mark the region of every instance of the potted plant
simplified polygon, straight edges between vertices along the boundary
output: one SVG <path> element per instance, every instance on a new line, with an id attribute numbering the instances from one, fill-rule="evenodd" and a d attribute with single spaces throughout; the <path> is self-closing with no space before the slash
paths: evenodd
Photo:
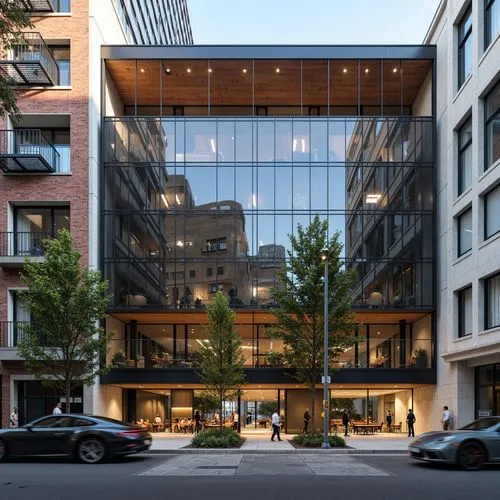
<path id="1" fill-rule="evenodd" d="M 115 368 L 124 367 L 127 365 L 127 359 L 124 351 L 122 350 L 117 350 L 113 355 L 111 359 L 111 363 L 112 367 L 117 367 Z"/>
<path id="2" fill-rule="evenodd" d="M 413 355 L 408 358 L 407 367 L 411 368 L 415 368 L 416 366 L 416 357 Z"/>
<path id="3" fill-rule="evenodd" d="M 268 365 L 276 367 L 283 366 L 284 362 L 284 358 L 282 354 L 277 352 L 271 351 L 270 351 L 266 354 L 266 358 Z"/>
<path id="4" fill-rule="evenodd" d="M 374 359 L 373 366 L 377 368 L 385 367 L 384 366 L 387 360 L 386 356 L 381 355 Z"/>
<path id="5" fill-rule="evenodd" d="M 415 350 L 414 354 L 415 358 L 415 362 L 416 368 L 427 368 L 428 366 L 428 354 L 426 350 L 421 348 L 419 348 Z"/>

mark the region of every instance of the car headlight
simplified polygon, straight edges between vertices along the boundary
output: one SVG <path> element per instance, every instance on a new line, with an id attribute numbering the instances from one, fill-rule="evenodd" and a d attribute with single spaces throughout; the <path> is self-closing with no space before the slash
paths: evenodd
<path id="1" fill-rule="evenodd" d="M 428 444 L 443 444 L 454 440 L 455 436 L 451 435 L 446 435 L 448 436 L 441 437 L 433 440 Z"/>

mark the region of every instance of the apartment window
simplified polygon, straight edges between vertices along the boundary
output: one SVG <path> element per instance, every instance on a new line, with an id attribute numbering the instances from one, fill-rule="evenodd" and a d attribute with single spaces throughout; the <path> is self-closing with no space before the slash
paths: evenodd
<path id="1" fill-rule="evenodd" d="M 70 129 L 65 128 L 61 129 L 41 129 L 43 135 L 54 147 L 57 152 L 55 163 L 55 170 L 59 173 L 67 173 L 71 172 L 71 166 Z"/>
<path id="2" fill-rule="evenodd" d="M 500 274 L 496 275 L 484 280 L 485 292 L 485 329 L 493 328 L 499 326 L 500 326 Z"/>
<path id="3" fill-rule="evenodd" d="M 52 0 L 52 3 L 56 12 L 63 13 L 67 13 L 71 12 L 71 0 Z"/>
<path id="4" fill-rule="evenodd" d="M 500 231 L 500 184 L 498 186 L 486 194 L 484 198 L 484 215 L 485 219 L 484 221 L 485 233 L 484 238 L 487 239 L 496 234 Z"/>
<path id="5" fill-rule="evenodd" d="M 472 180 L 472 118 L 469 118 L 458 131 L 458 197 L 467 189 L 471 186 Z"/>
<path id="6" fill-rule="evenodd" d="M 223 238 L 211 239 L 206 241 L 206 251 L 209 252 L 222 251 L 226 251 L 227 249 L 227 241 L 225 237 Z"/>
<path id="7" fill-rule="evenodd" d="M 500 32 L 500 0 L 485 0 L 485 49 L 489 46 Z"/>
<path id="8" fill-rule="evenodd" d="M 224 268 L 223 266 L 219 266 L 218 268 L 217 266 L 217 275 L 219 276 L 224 274 Z"/>
<path id="9" fill-rule="evenodd" d="M 486 96 L 485 103 L 485 116 L 486 120 L 485 125 L 486 161 L 485 170 L 492 166 L 500 157 L 500 80 L 490 93 Z"/>
<path id="10" fill-rule="evenodd" d="M 459 257 L 469 251 L 472 247 L 472 208 L 469 208 L 468 210 L 458 217 L 458 255 Z"/>
<path id="11" fill-rule="evenodd" d="M 59 79 L 58 86 L 71 86 L 71 77 L 70 54 L 70 46 L 49 46 L 50 50 L 59 67 Z"/>
<path id="12" fill-rule="evenodd" d="M 189 273 L 189 277 L 190 279 L 194 279 L 196 276 L 196 271 L 194 270 L 190 270 Z"/>
<path id="13" fill-rule="evenodd" d="M 211 277 L 213 275 L 213 271 L 212 268 L 207 268 L 206 272 L 206 276 L 209 277 Z"/>
<path id="14" fill-rule="evenodd" d="M 468 287 L 458 292 L 458 337 L 464 337 L 472 334 L 472 287 Z"/>
<path id="15" fill-rule="evenodd" d="M 469 74 L 471 73 L 472 69 L 472 8 L 470 5 L 469 7 L 464 15 L 458 25 L 458 88 L 460 88 Z"/>

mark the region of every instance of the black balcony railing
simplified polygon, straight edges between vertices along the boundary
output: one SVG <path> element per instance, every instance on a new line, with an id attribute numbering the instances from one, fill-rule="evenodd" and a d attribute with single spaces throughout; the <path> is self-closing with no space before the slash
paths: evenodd
<path id="1" fill-rule="evenodd" d="M 55 8 L 53 0 L 21 0 L 23 7 L 26 12 L 35 13 L 35 12 L 40 13 L 48 13 L 55 12 Z"/>
<path id="2" fill-rule="evenodd" d="M 47 232 L 2 232 L 0 235 L 0 257 L 40 257 L 44 255 L 43 244 L 43 240 L 52 238 L 51 234 Z"/>
<path id="3" fill-rule="evenodd" d="M 4 75 L 13 85 L 28 86 L 53 86 L 59 84 L 59 67 L 48 47 L 45 43 L 40 33 L 36 32 L 23 33 L 24 40 L 10 48 L 0 61 L 0 69 Z"/>
<path id="4" fill-rule="evenodd" d="M 28 328 L 31 322 L 15 321 L 2 321 L 0 324 L 0 348 L 13 348 L 18 346 L 23 336 L 27 334 Z"/>
<path id="5" fill-rule="evenodd" d="M 10 130 L 0 130 L 0 169 L 7 173 L 52 173 L 57 171 L 61 167 L 60 156 L 53 144 L 49 142 L 40 129 L 29 129 L 19 128 Z"/>

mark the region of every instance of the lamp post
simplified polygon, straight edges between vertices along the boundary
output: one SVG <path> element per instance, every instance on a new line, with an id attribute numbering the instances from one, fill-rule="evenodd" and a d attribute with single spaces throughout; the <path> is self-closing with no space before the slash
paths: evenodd
<path id="1" fill-rule="evenodd" d="M 321 254 L 321 258 L 325 265 L 324 268 L 324 360 L 323 383 L 324 388 L 323 403 L 323 413 L 324 417 L 323 422 L 323 439 L 322 448 L 330 448 L 328 437 L 329 435 L 329 365 L 328 347 L 329 349 L 328 326 L 328 262 L 329 254 L 328 249 L 324 249 Z"/>

